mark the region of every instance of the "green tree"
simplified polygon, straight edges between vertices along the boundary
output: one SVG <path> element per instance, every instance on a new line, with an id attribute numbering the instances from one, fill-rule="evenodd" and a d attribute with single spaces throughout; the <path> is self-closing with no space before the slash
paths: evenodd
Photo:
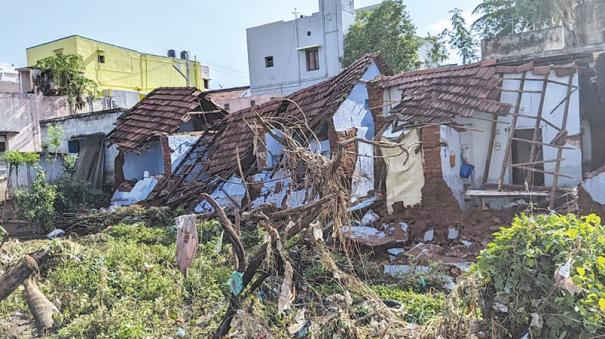
<path id="1" fill-rule="evenodd" d="M 563 25 L 570 27 L 574 24 L 576 0 L 485 0 L 474 9 L 473 13 L 481 16 L 472 25 L 473 29 L 479 32 L 485 38 L 541 29 Z"/>
<path id="2" fill-rule="evenodd" d="M 447 31 L 437 35 L 432 35 L 428 34 L 423 40 L 423 44 L 420 50 L 424 64 L 425 68 L 433 68 L 441 66 L 448 58 L 448 50 L 446 45 Z"/>
<path id="3" fill-rule="evenodd" d="M 471 30 L 467 26 L 461 10 L 456 8 L 450 12 L 452 15 L 451 19 L 452 31 L 445 30 L 442 34 L 449 36 L 449 42 L 452 47 L 458 51 L 458 53 L 462 59 L 463 65 L 478 60 L 478 54 L 477 50 L 478 44 L 472 34 Z"/>
<path id="4" fill-rule="evenodd" d="M 97 87 L 95 83 L 84 76 L 85 69 L 83 60 L 81 56 L 68 54 L 52 56 L 42 59 L 37 62 L 36 66 L 41 72 L 34 80 L 35 84 L 40 92 L 46 96 L 66 96 L 71 108 L 81 109 L 84 105 L 85 101 L 85 96 L 94 97 L 97 91 Z"/>
<path id="5" fill-rule="evenodd" d="M 382 53 L 389 66 L 396 72 L 412 70 L 416 67 L 418 60 L 418 51 L 421 41 L 416 35 L 416 28 L 413 24 L 402 0 L 386 0 L 373 10 L 365 11 L 358 14 L 354 23 L 345 37 L 344 46 L 343 66 L 347 66 L 365 54 L 378 51 Z"/>

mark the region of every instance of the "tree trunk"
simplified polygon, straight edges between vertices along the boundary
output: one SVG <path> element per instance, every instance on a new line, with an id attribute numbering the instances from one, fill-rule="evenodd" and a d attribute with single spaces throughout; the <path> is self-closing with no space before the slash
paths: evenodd
<path id="1" fill-rule="evenodd" d="M 20 285 L 32 275 L 38 272 L 39 270 L 38 266 L 46 255 L 45 251 L 39 253 L 35 253 L 31 255 L 25 255 L 18 264 L 13 266 L 0 277 L 0 301 L 4 300 L 7 297 Z"/>
<path id="2" fill-rule="evenodd" d="M 36 284 L 32 279 L 27 279 L 24 284 L 25 289 L 24 294 L 28 307 L 34 318 L 39 331 L 43 332 L 54 327 L 56 322 L 53 315 L 60 312 L 54 304 L 50 302 L 46 296 L 42 293 Z"/>

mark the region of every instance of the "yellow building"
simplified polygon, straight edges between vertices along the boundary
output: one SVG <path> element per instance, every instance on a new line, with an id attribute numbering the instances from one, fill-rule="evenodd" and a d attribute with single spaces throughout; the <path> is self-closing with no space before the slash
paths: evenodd
<path id="1" fill-rule="evenodd" d="M 111 96 L 113 91 L 120 91 L 137 92 L 143 95 L 158 87 L 173 86 L 193 86 L 203 90 L 207 89 L 209 80 L 207 76 L 203 77 L 202 73 L 207 74 L 207 68 L 203 71 L 200 62 L 176 57 L 173 50 L 169 51 L 170 56 L 162 56 L 144 53 L 76 35 L 66 37 L 28 48 L 26 49 L 28 66 L 32 67 L 36 65 L 37 61 L 49 56 L 60 54 L 76 54 L 82 56 L 86 69 L 86 76 L 97 83 L 102 95 Z"/>

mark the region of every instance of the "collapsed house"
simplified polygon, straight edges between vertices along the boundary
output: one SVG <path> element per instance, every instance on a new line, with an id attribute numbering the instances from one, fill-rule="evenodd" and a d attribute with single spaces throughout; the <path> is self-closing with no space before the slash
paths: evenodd
<path id="1" fill-rule="evenodd" d="M 320 83 L 266 103 L 231 113 L 223 122 L 223 129 L 209 142 L 196 144 L 189 152 L 170 178 L 162 183 L 149 197 L 147 204 L 187 205 L 199 212 L 209 212 L 213 208 L 199 196 L 201 192 L 208 193 L 225 208 L 257 207 L 270 205 L 276 208 L 294 208 L 317 198 L 308 196 L 303 183 L 293 177 L 295 169 L 284 167 L 283 143 L 279 139 L 284 127 L 302 122 L 308 127 L 308 135 L 299 137 L 308 139 L 307 146 L 311 151 L 329 155 L 339 141 L 352 139 L 373 140 L 375 127 L 370 108 L 367 82 L 382 74 L 390 74 L 380 54 L 368 54 L 352 64 L 335 77 Z M 350 145 L 342 162 L 349 171 L 350 187 L 354 200 L 374 194 L 374 150 L 371 144 L 358 142 Z"/>
<path id="2" fill-rule="evenodd" d="M 530 203 L 536 207 L 564 212 L 580 210 L 579 196 L 586 192 L 596 205 L 605 203 L 603 173 L 605 169 L 602 134 L 595 132 L 603 128 L 602 99 L 598 92 L 605 61 L 601 50 L 575 53 L 565 50 L 547 57 L 518 58 L 503 60 L 486 60 L 479 63 L 410 72 L 376 79 L 371 85 L 371 102 L 377 121 L 384 125 L 379 137 L 409 145 L 418 144 L 421 152 L 411 152 L 405 166 L 399 166 L 404 159 L 385 157 L 376 161 L 384 175 L 383 190 L 386 194 L 388 213 L 406 210 L 405 216 L 423 216 L 432 226 L 443 227 L 460 223 L 462 213 L 478 206 L 495 209 Z M 382 155 L 389 155 L 389 150 L 381 149 Z"/>
<path id="3" fill-rule="evenodd" d="M 127 205 L 144 200 L 154 188 L 160 178 L 170 177 L 192 147 L 197 144 L 204 144 L 214 136 L 220 123 L 226 115 L 225 111 L 217 106 L 201 91 L 192 87 L 165 87 L 155 89 L 129 111 L 118 119 L 115 129 L 108 135 L 108 140 L 113 144 L 117 145 L 118 153 L 115 159 L 115 184 L 117 188 L 112 199 L 112 205 Z"/>

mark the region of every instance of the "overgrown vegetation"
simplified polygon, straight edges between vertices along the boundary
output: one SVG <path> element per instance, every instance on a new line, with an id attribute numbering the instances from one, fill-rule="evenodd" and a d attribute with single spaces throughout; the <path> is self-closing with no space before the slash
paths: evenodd
<path id="1" fill-rule="evenodd" d="M 175 337 L 180 328 L 190 337 L 207 337 L 215 325 L 213 315 L 222 310 L 228 291 L 227 281 L 230 273 L 228 266 L 229 246 L 224 246 L 217 253 L 217 235 L 200 246 L 197 258 L 185 279 L 175 267 L 174 232 L 171 227 L 151 228 L 141 223 L 128 225 L 122 224 L 114 226 L 99 234 L 77 239 L 49 242 L 34 242 L 27 248 L 16 242 L 10 242 L 8 251 L 15 257 L 37 248 L 53 246 L 61 248 L 60 255 L 52 260 L 47 275 L 40 278 L 39 284 L 46 295 L 59 305 L 64 323 L 55 335 L 59 338 L 130 338 Z M 21 293 L 15 292 L 6 300 L 0 303 L 0 319 L 8 320 L 14 317 L 16 311 L 29 314 Z M 0 321 L 0 336 L 7 336 L 7 323 Z M 199 226 L 216 228 L 216 224 Z"/>
<path id="2" fill-rule="evenodd" d="M 468 27 L 460 9 L 456 8 L 454 10 L 450 11 L 451 17 L 450 21 L 452 26 L 452 31 L 445 30 L 442 34 L 448 37 L 450 46 L 457 51 L 461 58 L 463 64 L 467 64 L 479 60 L 478 51 L 478 44 L 471 31 Z"/>
<path id="3" fill-rule="evenodd" d="M 71 108 L 81 109 L 85 103 L 85 96 L 94 97 L 97 91 L 96 83 L 84 76 L 85 68 L 84 61 L 80 55 L 66 54 L 53 55 L 37 61 L 36 67 L 42 72 L 33 80 L 37 88 L 44 96 L 66 96 Z"/>
<path id="4" fill-rule="evenodd" d="M 45 175 L 43 171 L 37 171 L 33 185 L 26 190 L 17 191 L 16 196 L 17 205 L 20 215 L 32 223 L 32 225 L 46 232 L 51 231 L 54 227 L 54 220 L 56 211 L 54 206 L 57 195 L 57 191 L 56 186 L 47 183 Z"/>
<path id="5" fill-rule="evenodd" d="M 532 337 L 555 338 L 565 334 L 577 337 L 591 337 L 605 334 L 605 230 L 599 217 L 595 215 L 579 218 L 572 215 L 540 215 L 528 216 L 524 215 L 515 219 L 511 227 L 505 228 L 494 234 L 494 240 L 480 256 L 476 265 L 476 269 L 486 281 L 488 298 L 506 307 L 507 312 L 495 312 L 494 317 L 501 325 L 499 329 L 502 335 L 520 336 L 529 331 Z"/>

